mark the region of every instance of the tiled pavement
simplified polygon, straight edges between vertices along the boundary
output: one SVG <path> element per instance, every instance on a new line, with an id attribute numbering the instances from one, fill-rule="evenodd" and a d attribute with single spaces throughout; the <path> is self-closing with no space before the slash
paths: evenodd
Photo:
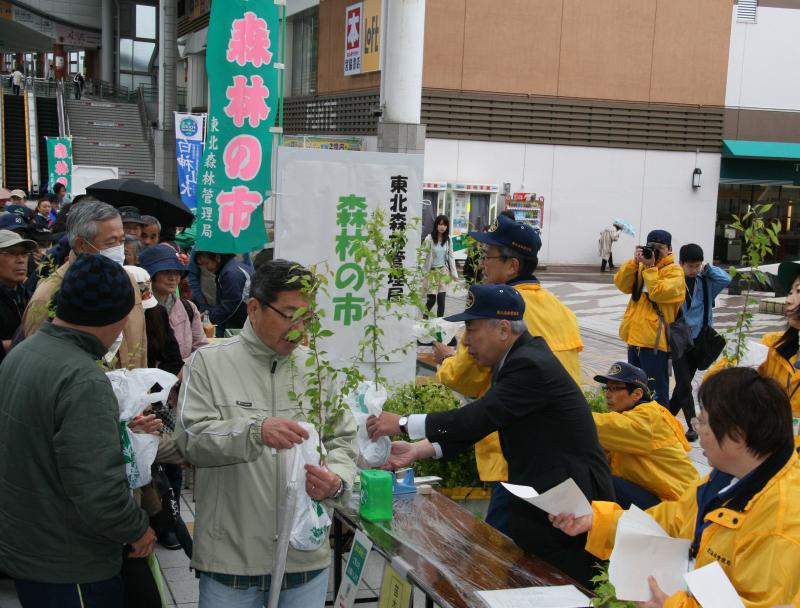
<path id="1" fill-rule="evenodd" d="M 618 293 L 609 276 L 582 269 L 551 269 L 540 274 L 544 286 L 557 295 L 578 317 L 584 342 L 584 350 L 581 356 L 584 380 L 589 385 L 593 375 L 606 371 L 612 362 L 626 357 L 625 345 L 618 339 L 617 330 L 629 296 Z M 156 552 L 166 580 L 168 607 L 195 608 L 199 597 L 197 581 L 188 566 L 188 560 L 182 551 L 169 551 L 159 547 Z M 724 328 L 734 324 L 737 307 L 741 306 L 743 297 L 720 295 L 714 310 L 715 326 Z M 384 562 L 373 553 L 368 563 L 364 587 L 359 593 L 360 597 L 375 596 L 380 586 Z M 753 321 L 753 336 L 759 336 L 768 331 L 778 331 L 784 327 L 783 318 L 771 315 L 755 314 Z M 12 585 L 6 578 L 0 581 L 0 608 L 19 608 Z M 447 315 L 463 309 L 465 292 L 462 286 L 454 286 L 447 301 Z M 194 505 L 191 490 L 184 490 L 181 507 L 184 519 L 191 524 L 194 520 Z M 696 444 L 691 456 L 701 474 L 708 470 L 707 462 Z M 416 591 L 415 605 L 422 605 L 422 596 Z"/>

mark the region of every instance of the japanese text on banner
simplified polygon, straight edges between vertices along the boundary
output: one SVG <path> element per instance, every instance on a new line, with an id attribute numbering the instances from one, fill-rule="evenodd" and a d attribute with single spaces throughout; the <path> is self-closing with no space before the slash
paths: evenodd
<path id="1" fill-rule="evenodd" d="M 197 205 L 197 197 L 198 175 L 202 159 L 203 147 L 203 136 L 205 115 L 195 115 L 175 112 L 176 151 L 179 191 L 182 202 L 191 209 L 195 209 Z"/>
<path id="2" fill-rule="evenodd" d="M 71 139 L 68 137 L 47 137 L 48 179 L 48 187 L 52 192 L 57 182 L 64 185 L 66 190 L 67 195 L 71 195 L 72 183 L 72 168 L 73 164 L 72 147 Z"/>

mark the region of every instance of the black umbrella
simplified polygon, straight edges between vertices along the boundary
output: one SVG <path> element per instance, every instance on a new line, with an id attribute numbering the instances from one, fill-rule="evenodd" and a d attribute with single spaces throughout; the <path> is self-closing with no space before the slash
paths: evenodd
<path id="1" fill-rule="evenodd" d="M 87 193 L 115 207 L 120 207 L 128 205 L 136 207 L 143 214 L 151 215 L 157 218 L 163 226 L 176 227 L 189 227 L 194 220 L 194 214 L 180 199 L 155 184 L 137 179 L 110 179 L 97 182 L 86 188 Z"/>

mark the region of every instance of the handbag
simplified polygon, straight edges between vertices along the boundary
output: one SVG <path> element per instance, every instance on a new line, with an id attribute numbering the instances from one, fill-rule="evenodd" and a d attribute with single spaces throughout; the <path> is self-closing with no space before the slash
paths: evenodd
<path id="1" fill-rule="evenodd" d="M 680 308 L 678 310 L 678 314 L 675 319 L 671 324 L 666 323 L 664 316 L 658 305 L 650 299 L 648 294 L 644 294 L 653 307 L 659 319 L 659 325 L 657 330 L 654 351 L 658 350 L 661 332 L 661 328 L 664 327 L 669 356 L 674 360 L 681 358 L 693 349 L 693 341 L 691 328 L 684 317 Z"/>
<path id="2" fill-rule="evenodd" d="M 725 338 L 714 330 L 714 329 L 709 323 L 709 319 L 710 315 L 706 281 L 704 277 L 700 277 L 703 293 L 703 325 L 698 336 L 694 341 L 694 348 L 692 352 L 693 361 L 698 370 L 706 370 L 719 356 L 723 350 L 726 344 Z"/>

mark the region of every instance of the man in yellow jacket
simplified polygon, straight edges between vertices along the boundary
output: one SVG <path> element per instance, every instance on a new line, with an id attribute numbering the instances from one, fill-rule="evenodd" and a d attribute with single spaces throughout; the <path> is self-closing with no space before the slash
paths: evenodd
<path id="1" fill-rule="evenodd" d="M 668 408 L 669 404 L 668 346 L 665 326 L 674 321 L 685 298 L 686 287 L 683 270 L 674 261 L 671 244 L 671 234 L 664 230 L 653 230 L 648 234 L 646 246 L 637 246 L 633 258 L 624 264 L 614 277 L 615 284 L 620 291 L 632 295 L 620 326 L 619 334 L 628 346 L 628 362 L 644 370 L 649 379 L 649 387 L 658 402 Z"/>
<path id="2" fill-rule="evenodd" d="M 481 262 L 485 284 L 512 284 L 522 296 L 525 302 L 524 320 L 530 333 L 535 336 L 542 336 L 553 353 L 576 383 L 580 384 L 580 370 L 579 353 L 583 347 L 576 316 L 551 293 L 542 287 L 534 273 L 538 264 L 538 253 L 541 247 L 541 237 L 529 226 L 501 214 L 486 233 L 470 233 L 471 237 L 483 244 Z M 502 532 L 507 533 L 510 496 L 500 482 L 508 480 L 508 467 L 500 446 L 498 433 L 493 433 L 475 444 L 477 466 L 480 478 L 483 482 L 494 482 L 486 522 Z M 455 350 L 436 342 L 433 349 L 442 364 L 437 372 L 437 381 L 471 398 L 479 398 L 491 387 L 491 369 L 479 366 L 462 345 Z"/>
<path id="3" fill-rule="evenodd" d="M 768 608 L 781 604 L 790 604 L 800 591 L 800 510 L 796 507 L 800 496 L 800 463 L 793 441 L 789 398 L 777 383 L 761 376 L 751 368 L 731 368 L 720 371 L 704 381 L 699 394 L 703 409 L 695 421 L 700 443 L 713 469 L 703 481 L 687 490 L 677 501 L 665 501 L 647 511 L 671 536 L 692 540 L 690 554 L 695 569 L 715 561 L 719 563 L 747 608 Z M 589 532 L 586 549 L 601 559 L 608 559 L 614 544 L 617 523 L 623 511 L 614 502 L 592 502 L 592 514 L 576 518 L 566 514 L 550 518 L 556 527 L 571 535 Z M 667 596 L 651 576 L 649 580 L 652 597 L 645 605 L 649 607 L 681 608 L 698 607 L 698 602 L 684 591 Z"/>
<path id="4" fill-rule="evenodd" d="M 676 500 L 690 487 L 695 486 L 699 478 L 696 468 L 688 456 L 691 447 L 685 437 L 681 423 L 660 404 L 648 399 L 647 375 L 639 368 L 622 361 L 613 363 L 606 375 L 595 376 L 594 380 L 603 384 L 609 409 L 607 413 L 593 413 L 601 445 L 608 455 L 617 502 L 622 507 L 627 509 L 633 504 L 646 510 L 664 500 Z"/>

